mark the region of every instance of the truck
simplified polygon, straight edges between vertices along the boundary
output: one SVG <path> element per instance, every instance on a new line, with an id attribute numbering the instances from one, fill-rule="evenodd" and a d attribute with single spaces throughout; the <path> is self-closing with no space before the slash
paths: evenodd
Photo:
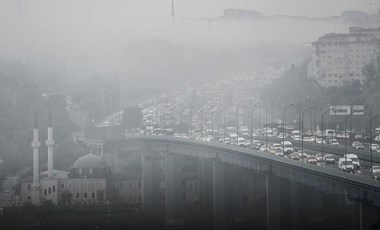
<path id="1" fill-rule="evenodd" d="M 354 172 L 354 166 L 352 162 L 352 159 L 348 158 L 347 159 L 345 158 L 339 158 L 338 162 L 338 166 L 340 170 L 348 172 Z"/>

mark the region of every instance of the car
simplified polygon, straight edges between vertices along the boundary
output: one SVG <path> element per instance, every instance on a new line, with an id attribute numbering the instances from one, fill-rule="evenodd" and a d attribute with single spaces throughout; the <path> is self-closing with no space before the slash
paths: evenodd
<path id="1" fill-rule="evenodd" d="M 303 154 L 301 150 L 297 152 L 298 155 L 300 159 L 302 159 L 306 158 L 309 154 L 308 154 L 304 152 L 303 151 Z"/>
<path id="2" fill-rule="evenodd" d="M 376 151 L 380 148 L 379 144 L 373 143 L 372 143 L 370 147 L 372 151 L 373 150 Z"/>
<path id="3" fill-rule="evenodd" d="M 282 150 L 282 145 L 279 143 L 273 143 L 272 146 L 273 148 Z"/>
<path id="4" fill-rule="evenodd" d="M 309 137 L 304 137 L 303 140 L 305 142 L 312 142 L 311 138 Z"/>
<path id="5" fill-rule="evenodd" d="M 351 159 L 349 158 L 345 159 L 347 158 L 339 158 L 338 163 L 338 167 L 343 171 L 350 172 L 354 172 L 354 166 Z"/>
<path id="6" fill-rule="evenodd" d="M 294 140 L 301 140 L 301 137 L 298 135 L 293 135 L 292 138 Z"/>
<path id="7" fill-rule="evenodd" d="M 285 138 L 286 138 L 286 134 L 284 133 L 279 133 L 277 137 L 278 138 L 282 139 Z"/>
<path id="8" fill-rule="evenodd" d="M 316 143 L 321 144 L 322 144 L 322 138 L 317 137 L 316 139 Z M 326 144 L 326 142 L 327 141 L 323 140 L 323 144 Z"/>
<path id="9" fill-rule="evenodd" d="M 374 165 L 371 170 L 373 174 L 374 173 L 380 173 L 380 165 Z"/>
<path id="10" fill-rule="evenodd" d="M 363 139 L 363 135 L 359 134 L 358 134 L 354 136 L 354 139 Z"/>
<path id="11" fill-rule="evenodd" d="M 290 153 L 288 157 L 293 160 L 299 160 L 300 158 L 298 155 L 298 153 L 291 153 L 291 155 Z"/>
<path id="12" fill-rule="evenodd" d="M 332 145 L 339 146 L 339 142 L 334 138 L 329 140 L 329 144 Z"/>
<path id="13" fill-rule="evenodd" d="M 380 171 L 372 173 L 371 177 L 376 180 L 380 181 Z"/>
<path id="14" fill-rule="evenodd" d="M 313 155 L 308 155 L 306 158 L 306 162 L 312 164 L 317 164 L 318 161 L 317 160 L 315 156 Z"/>
<path id="15" fill-rule="evenodd" d="M 326 164 L 334 164 L 335 163 L 335 159 L 333 155 L 331 154 L 327 154 L 324 156 L 324 160 Z"/>
<path id="16" fill-rule="evenodd" d="M 357 149 L 364 150 L 364 147 L 362 143 L 358 141 L 354 141 L 352 144 L 352 148 L 353 147 Z"/>
<path id="17" fill-rule="evenodd" d="M 267 147 L 264 143 L 264 145 L 261 145 L 259 149 L 259 151 L 266 152 L 267 151 Z"/>
<path id="18" fill-rule="evenodd" d="M 319 153 L 315 155 L 315 157 L 318 162 L 322 162 L 323 161 L 323 157 L 321 153 Z"/>

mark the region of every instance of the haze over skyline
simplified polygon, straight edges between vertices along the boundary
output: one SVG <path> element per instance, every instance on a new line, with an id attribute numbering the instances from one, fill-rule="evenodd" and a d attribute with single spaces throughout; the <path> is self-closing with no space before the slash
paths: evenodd
<path id="1" fill-rule="evenodd" d="M 362 11 L 371 14 L 376 13 L 380 6 L 380 1 L 368 0 L 276 0 L 187 0 L 175 0 L 175 9 L 177 17 L 217 17 L 222 15 L 224 9 L 231 8 L 239 8 L 258 11 L 266 15 L 289 15 L 296 16 L 325 17 L 339 15 L 344 11 L 349 10 L 353 10 Z M 126 18 L 165 18 L 170 17 L 171 0 L 141 0 L 137 1 L 133 0 L 111 0 L 107 1 L 99 0 L 84 0 L 80 1 L 74 0 L 59 1 L 55 0 L 50 1 L 42 0 L 2 0 L 0 3 L 0 11 L 2 15 L 13 12 L 20 8 L 16 3 L 20 4 L 23 10 L 30 10 L 39 12 L 54 11 L 63 11 L 72 9 L 81 11 L 86 10 L 92 13 L 103 13 L 110 12 L 115 13 L 119 12 L 124 14 Z"/>

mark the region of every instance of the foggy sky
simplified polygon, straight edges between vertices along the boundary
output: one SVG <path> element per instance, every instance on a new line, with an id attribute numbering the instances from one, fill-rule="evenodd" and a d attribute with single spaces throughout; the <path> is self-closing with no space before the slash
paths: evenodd
<path id="1" fill-rule="evenodd" d="M 347 32 L 348 27 L 337 22 L 327 23 L 279 19 L 247 22 L 242 21 L 236 22 L 232 21 L 214 20 L 210 31 L 207 18 L 222 16 L 224 8 L 241 8 L 255 10 L 266 15 L 296 15 L 316 17 L 339 15 L 345 10 L 359 10 L 374 14 L 380 6 L 380 1 L 372 2 L 368 0 L 175 0 L 176 17 L 186 20 L 171 20 L 171 0 L 0 0 L 0 57 L 20 61 L 33 68 L 36 76 L 47 77 L 58 75 L 77 79 L 92 75 L 121 76 L 128 80 L 129 85 L 134 78 L 140 83 L 142 78 L 190 79 L 196 76 L 208 76 L 253 71 L 255 60 L 261 54 L 260 59 L 271 58 L 279 55 L 273 51 L 284 52 L 285 43 L 295 43 L 308 44 L 327 32 Z M 204 18 L 189 21 L 185 18 Z M 267 50 L 261 47 L 268 47 L 272 50 Z"/>
<path id="2" fill-rule="evenodd" d="M 380 7 L 380 1 L 376 0 L 175 0 L 175 4 L 176 12 L 178 17 L 216 17 L 222 15 L 224 9 L 229 8 L 241 8 L 255 10 L 263 13 L 267 15 L 284 15 L 282 14 L 317 17 L 323 17 L 337 15 L 346 10 L 354 10 L 363 11 L 372 14 L 376 12 Z M 86 9 L 89 11 L 99 11 L 116 10 L 124 13 L 126 18 L 146 17 L 157 18 L 164 18 L 170 16 L 170 12 L 171 0 L 66 0 L 62 1 L 58 0 L 0 0 L 0 11 L 2 15 L 13 10 L 17 1 L 22 3 L 24 9 L 38 9 L 41 11 L 49 11 L 55 8 L 60 8 L 64 10 L 68 8 L 77 8 Z"/>

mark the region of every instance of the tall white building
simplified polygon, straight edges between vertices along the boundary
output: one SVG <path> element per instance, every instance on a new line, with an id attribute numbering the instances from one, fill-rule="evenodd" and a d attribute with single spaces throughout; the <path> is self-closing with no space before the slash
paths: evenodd
<path id="1" fill-rule="evenodd" d="M 347 83 L 351 83 L 358 80 L 361 84 L 365 84 L 365 77 L 362 72 L 362 68 L 373 61 L 379 56 L 380 46 L 380 29 L 369 29 L 359 28 L 350 28 L 350 33 L 346 34 L 339 34 L 333 33 L 327 34 L 319 38 L 318 41 L 312 43 L 312 58 L 308 66 L 308 77 L 313 78 L 322 86 L 327 88 L 333 86 L 338 87 L 343 86 Z"/>

